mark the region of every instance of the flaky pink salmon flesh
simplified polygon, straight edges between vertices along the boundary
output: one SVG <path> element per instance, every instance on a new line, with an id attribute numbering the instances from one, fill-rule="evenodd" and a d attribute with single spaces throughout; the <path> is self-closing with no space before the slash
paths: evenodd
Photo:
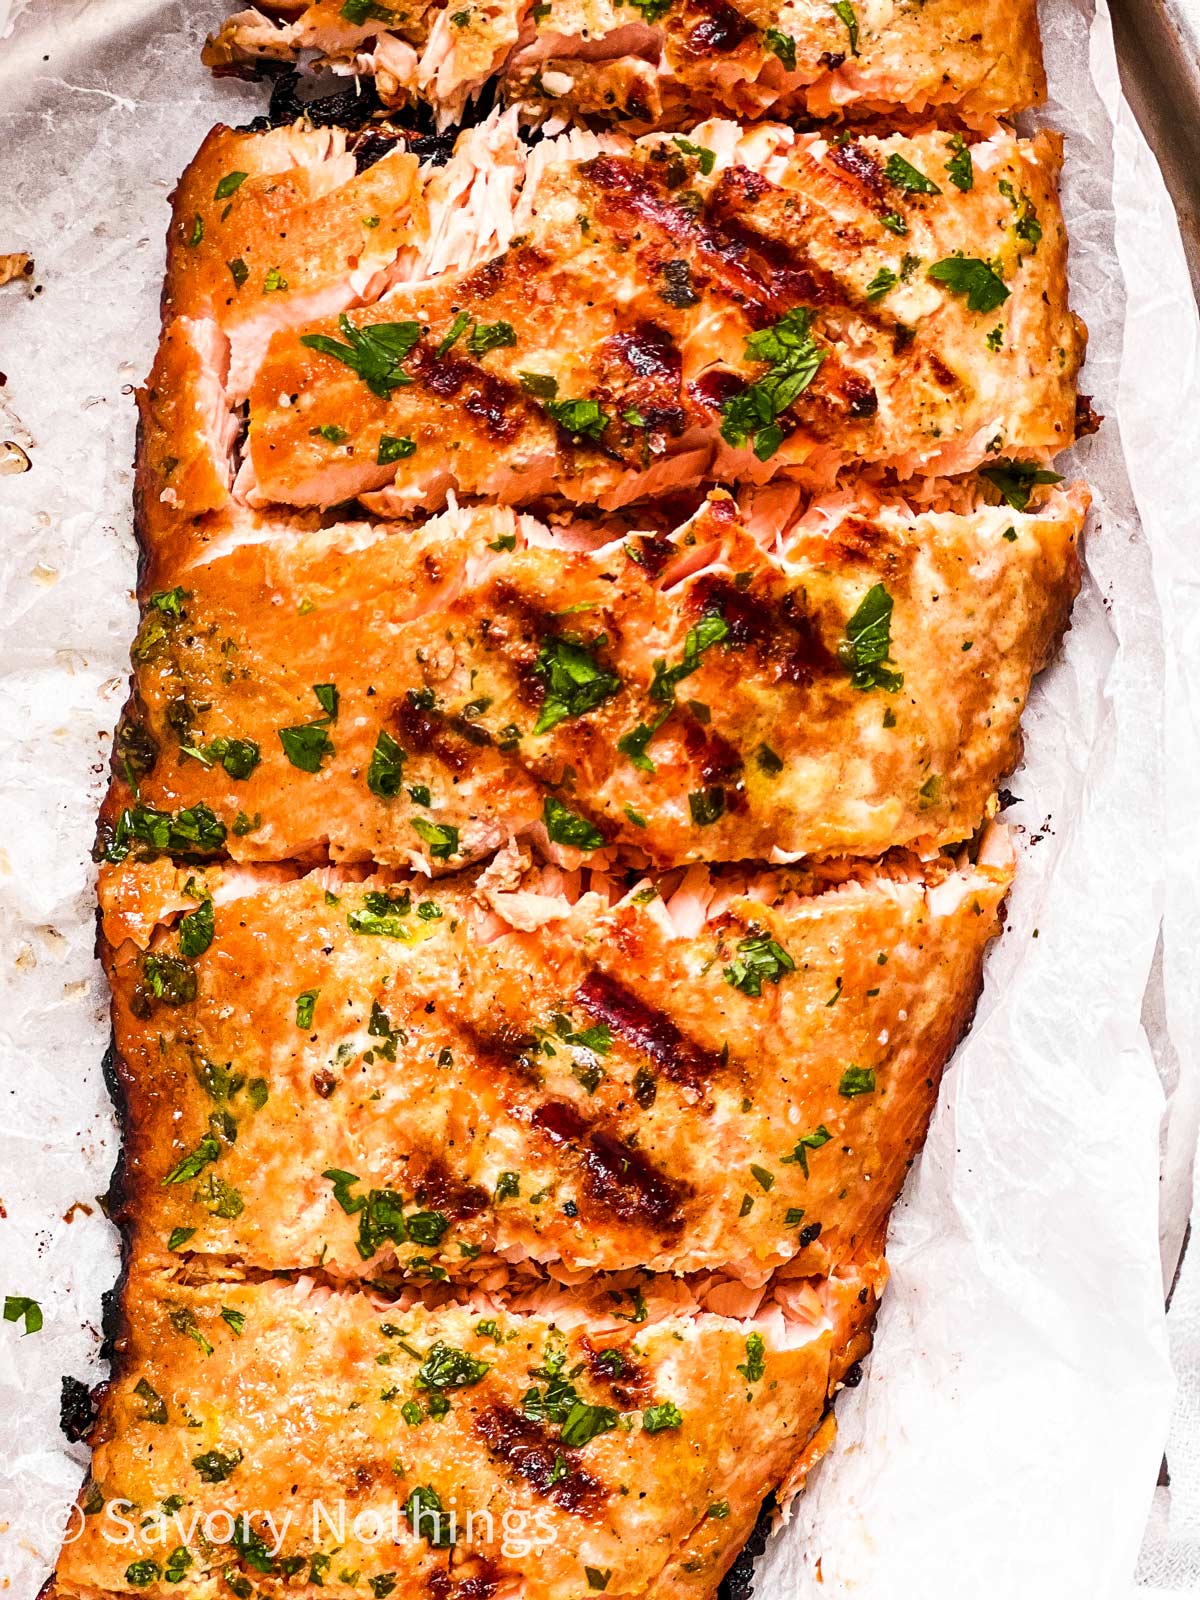
<path id="1" fill-rule="evenodd" d="M 555 0 L 550 6 L 515 0 L 459 11 L 433 4 L 382 5 L 360 0 L 287 0 L 236 11 L 207 42 L 203 58 L 216 72 L 250 74 L 265 63 L 296 62 L 372 79 L 384 105 L 428 102 L 441 121 L 452 120 L 495 77 L 502 97 L 533 118 L 566 114 L 618 121 L 634 128 L 676 126 L 681 118 L 722 111 L 747 119 L 770 114 L 838 119 L 944 109 L 971 122 L 1007 115 L 1040 101 L 1046 92 L 1034 0 L 982 5 L 967 0 L 859 0 L 839 7 L 822 0 L 778 0 L 738 7 L 725 0 Z"/>

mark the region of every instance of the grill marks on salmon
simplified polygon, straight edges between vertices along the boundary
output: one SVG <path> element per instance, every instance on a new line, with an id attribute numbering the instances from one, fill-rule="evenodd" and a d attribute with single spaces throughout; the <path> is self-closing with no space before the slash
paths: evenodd
<path id="1" fill-rule="evenodd" d="M 195 1268 L 322 1269 L 339 1277 L 487 1278 L 499 1262 L 561 1263 L 569 1272 L 721 1270 L 758 1284 L 783 1263 L 820 1274 L 879 1242 L 888 1211 L 922 1137 L 942 1068 L 968 1019 L 1011 872 L 1001 840 L 991 862 L 890 860 L 878 867 L 750 874 L 697 868 L 630 887 L 510 860 L 444 881 L 317 872 L 300 877 L 161 860 L 102 868 L 103 956 L 115 999 L 116 1069 L 125 1098 L 126 1142 L 117 1206 L 144 1260 L 182 1252 Z"/>
<path id="2" fill-rule="evenodd" d="M 996 449 L 1044 459 L 1072 441 L 1081 331 L 1066 306 L 1065 237 L 1054 189 L 1060 150 L 1049 134 L 1026 142 L 1002 132 L 976 147 L 974 188 L 962 193 L 946 177 L 954 152 L 946 134 L 862 138 L 845 146 L 771 125 L 743 136 L 730 124 L 694 129 L 693 154 L 668 137 L 608 142 L 581 160 L 573 135 L 531 157 L 508 251 L 481 268 L 394 290 L 369 311 L 276 332 L 251 387 L 249 433 L 237 491 L 252 502 L 323 508 L 357 495 L 378 512 L 440 505 L 451 489 L 526 505 L 549 494 L 610 507 L 699 481 L 706 473 L 762 481 L 785 472 L 811 485 L 828 485 L 846 466 L 873 463 L 905 476 L 971 470 Z M 350 346 L 392 333 L 404 329 L 409 352 L 374 380 Z M 506 330 L 502 344 L 472 348 L 476 327 Z M 916 180 L 938 184 L 938 195 L 912 192 Z"/>
<path id="3" fill-rule="evenodd" d="M 447 121 L 492 77 L 498 77 L 501 94 L 537 117 L 562 112 L 642 126 L 669 127 L 688 115 L 721 111 L 748 119 L 769 114 L 837 119 L 945 109 L 970 122 L 1011 114 L 1042 100 L 1045 90 L 1036 11 L 1032 0 L 982 7 L 967 0 L 858 0 L 841 14 L 830 4 L 795 0 L 748 7 L 717 0 L 650 0 L 640 5 L 611 0 L 558 0 L 548 9 L 517 0 L 459 13 L 429 5 L 394 7 L 319 0 L 312 4 L 252 7 L 233 14 L 207 43 L 203 59 L 218 72 L 253 72 L 264 63 L 315 58 L 314 65 L 357 75 L 373 74 L 380 98 L 389 107 L 424 99 Z"/>
<path id="4" fill-rule="evenodd" d="M 586 1569 L 608 1574 L 612 1592 L 630 1595 L 712 1592 L 753 1526 L 762 1499 L 813 1447 L 830 1397 L 858 1355 L 883 1277 L 881 1262 L 868 1260 L 825 1284 L 795 1283 L 787 1295 L 735 1316 L 706 1313 L 689 1293 L 642 1278 L 635 1323 L 626 1292 L 550 1291 L 509 1306 L 482 1292 L 461 1301 L 412 1298 L 391 1303 L 298 1281 L 188 1283 L 179 1277 L 137 1265 L 126 1282 L 112 1377 L 101 1392 L 80 1536 L 62 1550 L 56 1594 L 118 1595 L 140 1584 L 154 1592 L 236 1592 L 245 1583 L 264 1593 L 486 1596 L 518 1593 L 530 1600 L 587 1592 Z M 636 1368 L 643 1392 L 629 1397 L 591 1371 L 598 1350 L 613 1374 Z M 132 1505 L 125 1542 L 110 1537 L 122 1504 Z"/>
<path id="5" fill-rule="evenodd" d="M 949 844 L 970 837 L 1019 751 L 1019 720 L 1033 676 L 1056 647 L 1079 582 L 1078 544 L 1087 493 L 1046 488 L 1025 513 L 958 490 L 962 511 L 920 511 L 895 498 L 842 494 L 807 503 L 794 496 L 714 494 L 670 534 L 637 531 L 637 521 L 544 524 L 502 508 L 459 509 L 414 526 L 346 525 L 306 532 L 249 522 L 223 552 L 192 568 L 157 568 L 134 649 L 135 687 L 119 733 L 105 838 L 139 805 L 163 812 L 208 806 L 234 859 L 372 861 L 443 872 L 487 855 L 515 833 L 568 863 L 622 846 L 663 867 L 700 859 L 777 859 Z M 336 689 L 336 717 L 331 719 L 314 686 Z"/>

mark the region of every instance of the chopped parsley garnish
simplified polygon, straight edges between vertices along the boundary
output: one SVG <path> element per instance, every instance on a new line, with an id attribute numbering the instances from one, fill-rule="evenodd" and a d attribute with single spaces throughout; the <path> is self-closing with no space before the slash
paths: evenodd
<path id="1" fill-rule="evenodd" d="M 226 263 L 236 287 L 240 289 L 245 283 L 249 276 L 249 268 L 243 258 L 234 258 Z"/>
<path id="2" fill-rule="evenodd" d="M 618 739 L 618 750 L 628 758 L 634 766 L 640 770 L 652 773 L 656 771 L 655 762 L 647 755 L 647 748 L 652 737 L 670 714 L 669 708 L 657 715 L 651 724 L 640 722 L 632 729 Z"/>
<path id="3" fill-rule="evenodd" d="M 477 1359 L 462 1350 L 438 1341 L 431 1348 L 413 1380 L 418 1387 L 439 1390 L 465 1388 L 478 1383 L 490 1369 L 489 1363 Z"/>
<path id="4" fill-rule="evenodd" d="M 769 746 L 764 743 L 759 746 L 755 754 L 755 763 L 763 773 L 771 777 L 777 776 L 783 769 L 784 763 L 777 753 Z"/>
<path id="5" fill-rule="evenodd" d="M 165 1581 L 172 1583 L 181 1582 L 193 1563 L 193 1559 L 186 1546 L 177 1546 L 172 1550 L 167 1559 L 163 1574 Z"/>
<path id="6" fill-rule="evenodd" d="M 195 1235 L 195 1228 L 189 1227 L 178 1227 L 172 1230 L 167 1240 L 167 1247 L 169 1251 L 174 1252 L 178 1251 Z"/>
<path id="7" fill-rule="evenodd" d="M 859 56 L 859 26 L 854 6 L 850 0 L 833 0 L 832 9 L 847 29 L 850 51 L 853 56 Z"/>
<path id="8" fill-rule="evenodd" d="M 750 1164 L 750 1172 L 764 1192 L 769 1192 L 775 1182 L 775 1175 L 769 1170 L 757 1164 Z"/>
<path id="9" fill-rule="evenodd" d="M 663 1431 L 681 1428 L 683 1421 L 683 1415 L 673 1402 L 667 1401 L 647 1408 L 642 1415 L 642 1422 L 644 1431 L 651 1434 L 656 1434 Z"/>
<path id="10" fill-rule="evenodd" d="M 589 646 L 568 638 L 552 636 L 544 640 L 534 668 L 546 686 L 545 696 L 533 732 L 535 736 L 549 732 L 564 720 L 582 715 L 594 709 L 621 689 L 621 678 L 599 667 L 591 651 L 605 642 L 603 635 Z"/>
<path id="11" fill-rule="evenodd" d="M 436 823 L 424 818 L 411 818 L 411 825 L 425 843 L 433 860 L 448 860 L 460 851 L 459 829 L 453 825 Z"/>
<path id="12" fill-rule="evenodd" d="M 216 854 L 220 851 L 226 836 L 226 829 L 206 804 L 201 803 L 173 814 L 142 806 L 126 809 L 120 815 L 112 841 L 105 853 L 105 860 L 116 863 L 125 859 L 135 842 L 156 853 L 168 853 L 188 857 Z"/>
<path id="13" fill-rule="evenodd" d="M 185 745 L 181 747 L 183 753 L 197 759 L 207 768 L 218 763 L 234 781 L 245 781 L 261 761 L 261 752 L 256 741 L 219 736 L 205 745 Z"/>
<path id="14" fill-rule="evenodd" d="M 843 1074 L 839 1082 L 838 1091 L 843 1097 L 852 1098 L 873 1092 L 876 1086 L 876 1074 L 873 1068 L 862 1068 L 852 1065 Z"/>
<path id="15" fill-rule="evenodd" d="M 950 159 L 946 163 L 946 171 L 949 181 L 962 192 L 969 192 L 974 186 L 974 171 L 971 150 L 960 133 L 955 133 L 949 140 Z"/>
<path id="16" fill-rule="evenodd" d="M 590 1404 L 577 1399 L 570 1407 L 562 1424 L 561 1437 L 564 1445 L 575 1448 L 585 1445 L 592 1439 L 616 1427 L 618 1418 L 616 1411 L 608 1407 Z"/>
<path id="17" fill-rule="evenodd" d="M 449 329 L 436 348 L 436 355 L 440 358 L 446 355 L 466 330 L 472 319 L 469 313 L 460 311 L 455 317 Z"/>
<path id="18" fill-rule="evenodd" d="M 903 685 L 903 674 L 896 670 L 890 659 L 891 640 L 890 631 L 894 600 L 883 584 L 876 584 L 866 594 L 847 623 L 845 639 L 838 646 L 839 661 L 849 671 L 853 685 L 864 692 L 876 688 L 896 693 Z"/>
<path id="19" fill-rule="evenodd" d="M 133 1588 L 146 1587 L 158 1581 L 161 1576 L 161 1569 L 158 1562 L 149 1557 L 130 1563 L 125 1572 L 125 1581 Z"/>
<path id="20" fill-rule="evenodd" d="M 315 1012 L 315 1007 L 320 991 L 316 990 L 307 990 L 297 996 L 296 1001 L 295 1021 L 298 1028 L 307 1030 L 312 1026 Z"/>
<path id="21" fill-rule="evenodd" d="M 143 1401 L 144 1408 L 139 1416 L 140 1420 L 162 1425 L 168 1421 L 168 1412 L 166 1404 L 158 1393 L 145 1378 L 140 1378 L 134 1387 L 133 1393 Z"/>
<path id="22" fill-rule="evenodd" d="M 575 440 L 586 438 L 594 442 L 600 439 L 610 420 L 594 399 L 569 399 L 564 401 L 552 400 L 544 402 L 546 410 L 554 422 Z"/>
<path id="23" fill-rule="evenodd" d="M 601 1569 L 585 1566 L 585 1574 L 589 1590 L 604 1591 L 610 1582 L 612 1574 L 611 1569 Z"/>
<path id="24" fill-rule="evenodd" d="M 778 984 L 785 973 L 795 971 L 795 961 L 782 945 L 768 935 L 755 935 L 738 941 L 736 961 L 724 968 L 723 976 L 726 982 L 749 996 L 761 997 L 763 981 Z"/>
<path id="25" fill-rule="evenodd" d="M 724 788 L 719 786 L 708 786 L 701 790 L 689 793 L 688 798 L 689 810 L 693 823 L 698 826 L 705 826 L 713 824 L 724 814 L 726 807 L 726 796 Z"/>
<path id="26" fill-rule="evenodd" d="M 212 899 L 206 897 L 195 909 L 184 916 L 179 925 L 179 947 L 181 955 L 187 958 L 195 958 L 206 952 L 211 945 L 214 935 L 214 911 Z"/>
<path id="27" fill-rule="evenodd" d="M 888 159 L 884 168 L 885 178 L 908 194 L 939 195 L 943 192 L 938 185 L 900 155 L 894 153 Z"/>
<path id="28" fill-rule="evenodd" d="M 502 320 L 491 324 L 477 323 L 472 330 L 467 342 L 467 347 L 470 354 L 478 357 L 494 349 L 516 346 L 517 340 L 515 330 L 507 321 Z"/>
<path id="29" fill-rule="evenodd" d="M 411 911 L 411 892 L 406 888 L 394 897 L 382 891 L 367 891 L 359 909 L 348 913 L 347 922 L 351 931 L 367 935 L 395 938 L 411 942 L 414 936 L 406 920 Z"/>
<path id="30" fill-rule="evenodd" d="M 329 336 L 318 334 L 301 335 L 301 343 L 350 367 L 380 399 L 388 399 L 395 388 L 409 384 L 414 380 L 402 370 L 402 364 L 421 337 L 421 325 L 414 321 L 375 324 L 359 329 L 342 313 L 339 317 L 339 327 L 347 343 L 341 343 Z"/>
<path id="31" fill-rule="evenodd" d="M 277 730 L 279 738 L 289 762 L 298 769 L 310 773 L 316 773 L 320 769 L 325 756 L 334 754 L 334 747 L 326 726 L 322 721 Z"/>
<path id="32" fill-rule="evenodd" d="M 927 275 L 930 279 L 945 284 L 952 292 L 965 297 L 970 311 L 986 313 L 996 310 L 1009 298 L 1010 292 L 1002 279 L 990 264 L 979 259 L 956 254 L 935 264 L 928 269 Z"/>
<path id="33" fill-rule="evenodd" d="M 198 990 L 197 978 L 194 970 L 183 961 L 167 955 L 151 953 L 144 954 L 141 960 L 141 976 L 153 999 L 172 1007 L 190 1004 L 196 997 Z"/>
<path id="34" fill-rule="evenodd" d="M 226 1481 L 243 1459 L 242 1452 L 238 1449 L 226 1455 L 214 1448 L 192 1458 L 192 1464 L 196 1469 L 202 1481 L 209 1483 L 218 1483 Z"/>
<path id="35" fill-rule="evenodd" d="M 204 224 L 202 218 L 198 212 L 194 216 L 190 232 L 184 240 L 189 247 L 195 248 L 202 242 L 204 235 Z"/>
<path id="36" fill-rule="evenodd" d="M 762 1335 L 753 1332 L 746 1338 L 746 1362 L 737 1366 L 736 1370 L 744 1376 L 748 1383 L 754 1384 L 761 1380 L 765 1371 L 765 1349 Z"/>
<path id="37" fill-rule="evenodd" d="M 544 799 L 543 820 L 549 837 L 553 842 L 586 851 L 593 851 L 602 848 L 606 842 L 602 833 L 584 817 L 570 810 L 552 795 Z"/>
<path id="38" fill-rule="evenodd" d="M 188 1307 L 178 1307 L 169 1312 L 168 1319 L 176 1332 L 194 1342 L 206 1358 L 213 1354 L 213 1346 L 204 1335 L 194 1314 Z"/>
<path id="39" fill-rule="evenodd" d="M 6 1322 L 24 1321 L 24 1336 L 34 1334 L 41 1330 L 44 1324 L 43 1314 L 39 1303 L 31 1297 L 16 1295 L 6 1295 L 3 1310 L 3 1317 Z"/>
<path id="40" fill-rule="evenodd" d="M 520 1175 L 511 1171 L 502 1171 L 499 1175 L 495 1188 L 494 1197 L 497 1202 L 510 1198 L 519 1196 Z"/>
<path id="41" fill-rule="evenodd" d="M 424 1537 L 431 1547 L 442 1549 L 452 1547 L 456 1541 L 449 1513 L 445 1512 L 436 1490 L 427 1485 L 418 1485 L 412 1491 L 404 1507 L 405 1515 L 413 1534 L 418 1537 Z"/>
<path id="42" fill-rule="evenodd" d="M 220 1313 L 221 1318 L 230 1328 L 236 1337 L 240 1337 L 244 1329 L 246 1318 L 246 1314 L 228 1306 L 222 1306 Z"/>
<path id="43" fill-rule="evenodd" d="M 750 443 L 759 460 L 768 460 L 780 446 L 784 435 L 776 418 L 785 413 L 812 383 L 826 355 L 811 337 L 810 329 L 812 314 L 807 308 L 795 308 L 771 328 L 751 333 L 745 340 L 745 359 L 770 363 L 766 374 L 722 405 L 721 435 L 726 442 L 735 447 Z"/>
<path id="44" fill-rule="evenodd" d="M 697 144 L 681 136 L 675 136 L 672 141 L 683 153 L 696 159 L 701 173 L 706 176 L 712 173 L 715 162 L 715 153 L 712 149 Z"/>
<path id="45" fill-rule="evenodd" d="M 367 781 L 369 790 L 381 799 L 391 799 L 397 796 L 402 785 L 403 769 L 406 754 L 390 733 L 381 729 L 377 737 L 368 766 Z"/>
<path id="46" fill-rule="evenodd" d="M 394 10 L 373 0 L 345 0 L 338 15 L 355 25 L 361 25 L 369 21 L 378 21 L 391 24 L 397 18 Z"/>
<path id="47" fill-rule="evenodd" d="M 794 37 L 775 28 L 769 28 L 764 31 L 763 44 L 780 60 L 787 71 L 794 72 L 797 64 L 796 43 Z"/>
<path id="48" fill-rule="evenodd" d="M 273 266 L 264 275 L 263 294 L 288 290 L 288 282 L 277 267 Z"/>
<path id="49" fill-rule="evenodd" d="M 979 469 L 979 475 L 997 489 L 1008 506 L 1020 512 L 1026 511 L 1034 486 L 1056 484 L 1062 481 L 1061 476 L 1031 461 L 1003 459 Z"/>
<path id="50" fill-rule="evenodd" d="M 867 286 L 866 291 L 867 299 L 872 302 L 879 300 L 898 284 L 899 280 L 898 274 L 885 266 L 878 271 Z"/>
<path id="51" fill-rule="evenodd" d="M 377 465 L 386 465 L 411 457 L 415 452 L 417 447 L 414 440 L 406 436 L 394 436 L 382 433 L 379 442 L 376 460 Z"/>
<path id="52" fill-rule="evenodd" d="M 673 0 L 628 0 L 628 3 L 641 13 L 644 23 L 648 25 L 652 25 L 661 19 L 670 8 Z"/>
<path id="53" fill-rule="evenodd" d="M 822 1147 L 833 1138 L 824 1124 L 820 1124 L 816 1130 L 800 1137 L 790 1154 L 781 1158 L 782 1165 L 798 1164 L 807 1180 L 809 1175 L 808 1152 Z"/>
<path id="54" fill-rule="evenodd" d="M 669 669 L 661 658 L 653 663 L 653 679 L 649 691 L 651 699 L 669 704 L 674 700 L 676 685 L 696 671 L 705 652 L 717 644 L 727 641 L 730 629 L 718 610 L 706 614 L 687 632 L 681 661 Z"/>
<path id="55" fill-rule="evenodd" d="M 163 1186 L 174 1185 L 190 1181 L 198 1177 L 205 1166 L 217 1160 L 220 1154 L 220 1147 L 216 1138 L 210 1133 L 203 1136 L 194 1150 L 184 1157 L 167 1175 L 162 1181 Z"/>
<path id="56" fill-rule="evenodd" d="M 1031 251 L 1035 254 L 1044 234 L 1035 208 L 1027 193 L 1017 190 L 1008 179 L 1000 179 L 998 185 L 1000 193 L 1010 202 L 1016 214 L 1014 229 L 1016 236 L 1031 247 Z"/>

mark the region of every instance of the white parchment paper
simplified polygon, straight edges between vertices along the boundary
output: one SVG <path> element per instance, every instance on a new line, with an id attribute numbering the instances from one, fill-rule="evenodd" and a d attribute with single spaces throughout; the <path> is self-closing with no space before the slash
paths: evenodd
<path id="1" fill-rule="evenodd" d="M 1200 505 L 1198 332 L 1176 225 L 1155 167 L 1121 103 L 1104 0 L 1045 0 L 1046 43 L 1054 97 L 1046 119 L 1066 133 L 1074 302 L 1093 330 L 1084 386 L 1109 421 L 1074 454 L 1096 493 L 1087 579 L 1063 657 L 1040 682 L 1026 719 L 1028 760 L 1012 780 L 1023 867 L 974 1029 L 945 1084 L 928 1146 L 893 1221 L 892 1280 L 866 1382 L 839 1400 L 840 1441 L 761 1567 L 760 1598 L 1100 1600 L 1129 1592 L 1168 1432 L 1173 1392 L 1162 1300 L 1188 1214 L 1200 1075 L 1200 842 L 1200 628 L 1194 507 Z M 0 250 L 32 250 L 41 294 L 0 290 L 0 434 L 28 447 L 34 470 L 0 480 L 0 808 L 0 1293 L 35 1296 L 47 1313 L 41 1334 L 0 1326 L 0 1576 L 19 1600 L 31 1600 L 52 1562 L 83 1458 L 57 1431 L 59 1375 L 97 1379 L 100 1295 L 116 1277 L 116 1238 L 96 1203 L 114 1161 L 115 1129 L 101 1077 L 107 1005 L 94 961 L 90 842 L 134 627 L 131 510 L 133 407 L 126 389 L 147 371 L 155 339 L 167 193 L 212 121 L 242 122 L 262 108 L 263 90 L 209 79 L 197 62 L 202 33 L 227 9 L 217 0 L 0 0 L 0 145 Z M 1159 1515 L 1164 1540 L 1188 1505 L 1187 1479 Z M 1189 1424 L 1181 1412 L 1171 1442 L 1186 1462 Z"/>

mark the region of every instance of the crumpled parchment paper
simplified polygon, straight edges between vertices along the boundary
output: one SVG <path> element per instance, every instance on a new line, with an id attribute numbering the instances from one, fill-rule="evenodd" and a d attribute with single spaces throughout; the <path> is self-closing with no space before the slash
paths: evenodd
<path id="1" fill-rule="evenodd" d="M 929 1142 L 893 1220 L 892 1277 L 865 1383 L 839 1400 L 840 1441 L 760 1567 L 759 1600 L 841 1596 L 862 1600 L 1097 1600 L 1130 1593 L 1174 1398 L 1162 1298 L 1187 1221 L 1200 1082 L 1200 841 L 1200 622 L 1193 508 L 1199 504 L 1197 326 L 1175 220 L 1155 167 L 1121 101 L 1104 0 L 1045 0 L 1044 18 L 1054 100 L 1045 119 L 1065 132 L 1074 302 L 1093 330 L 1084 386 L 1109 421 L 1073 454 L 1096 493 L 1085 586 L 1063 656 L 1039 683 L 1026 719 L 1027 761 L 1011 781 L 1023 866 L 973 1031 L 946 1080 Z M 35 1296 L 47 1319 L 37 1336 L 0 1326 L 0 1574 L 18 1600 L 31 1600 L 53 1561 L 84 1455 L 57 1431 L 60 1374 L 97 1380 L 100 1296 L 117 1274 L 116 1236 L 96 1204 L 114 1161 L 115 1127 L 101 1075 L 107 1004 L 93 956 L 92 874 L 87 859 L 134 628 L 130 385 L 145 375 L 155 343 L 167 193 L 211 123 L 256 115 L 263 90 L 206 76 L 197 59 L 202 35 L 226 9 L 216 0 L 0 0 L 0 142 L 0 250 L 32 250 L 40 293 L 12 287 L 0 294 L 0 436 L 24 443 L 34 469 L 0 481 L 0 670 L 0 1052 L 0 1293 Z M 1159 1532 L 1169 1539 L 1172 1504 L 1158 1505 Z"/>

